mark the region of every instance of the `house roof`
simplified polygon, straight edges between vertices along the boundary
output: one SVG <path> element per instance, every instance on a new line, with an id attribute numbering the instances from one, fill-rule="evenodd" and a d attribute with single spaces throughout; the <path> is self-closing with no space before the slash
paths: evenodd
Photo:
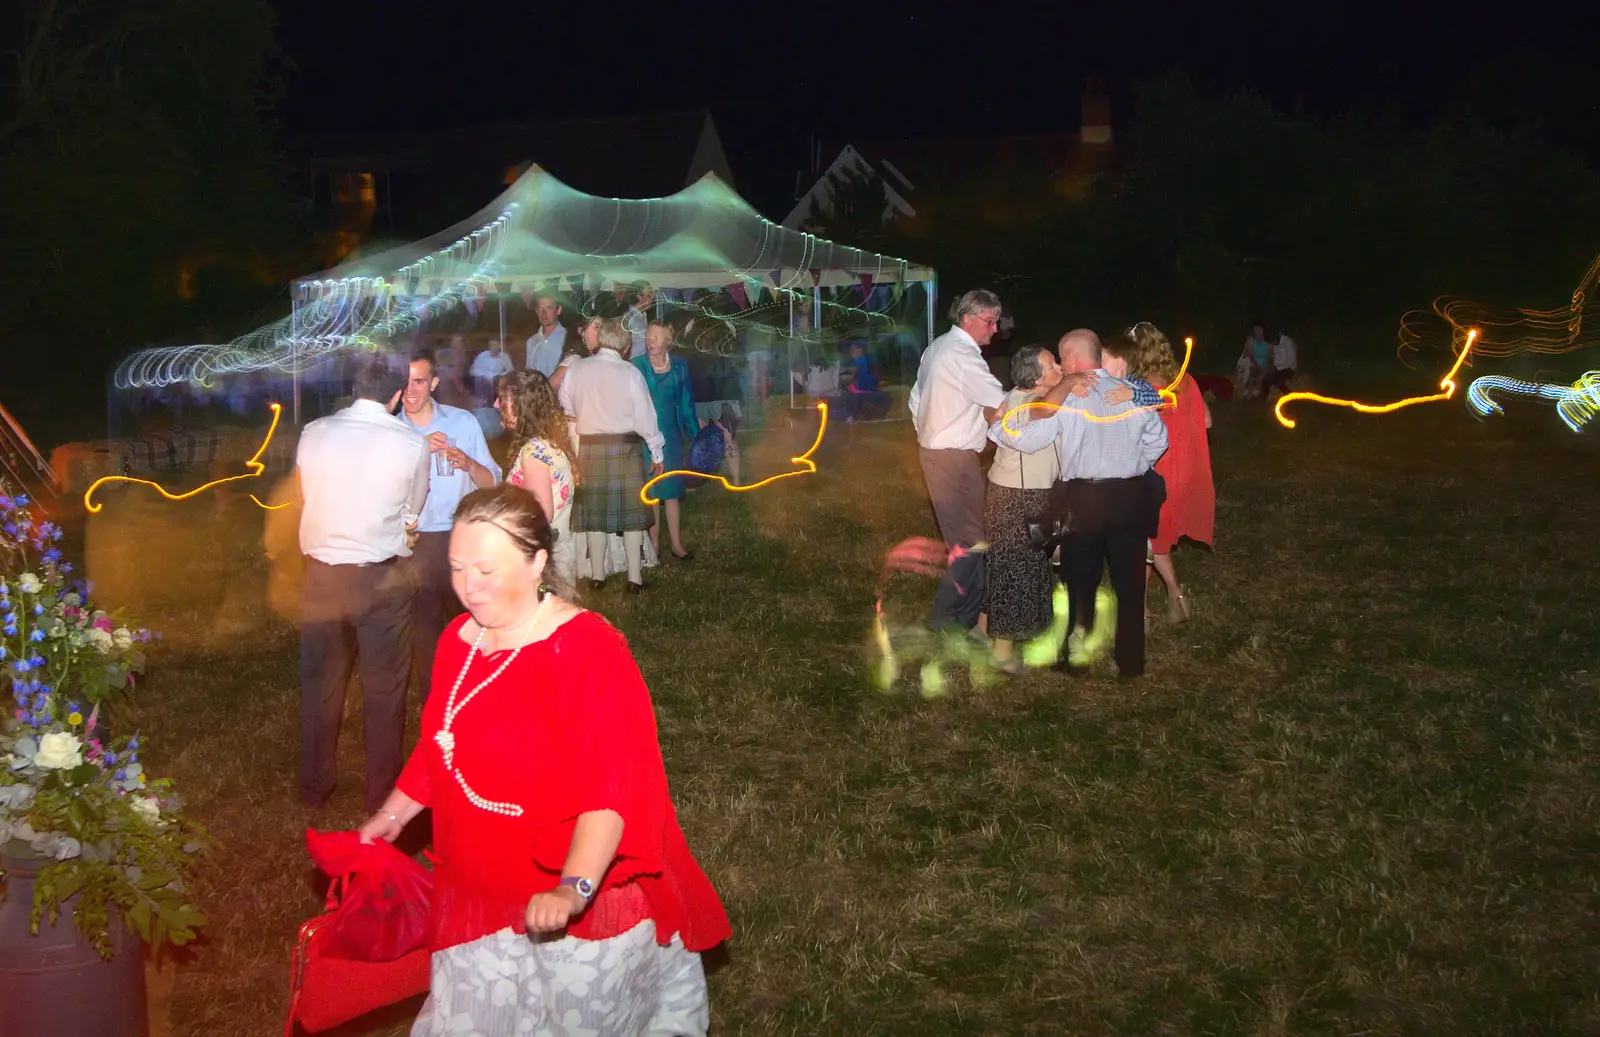
<path id="1" fill-rule="evenodd" d="M 376 171 L 429 172 L 455 168 L 502 177 L 511 169 L 535 163 L 584 192 L 604 197 L 637 198 L 667 196 L 693 183 L 708 172 L 731 185 L 732 175 L 710 112 L 701 110 L 673 114 L 522 122 L 388 134 L 364 133 L 319 135 L 302 139 L 301 146 L 315 171 Z"/>

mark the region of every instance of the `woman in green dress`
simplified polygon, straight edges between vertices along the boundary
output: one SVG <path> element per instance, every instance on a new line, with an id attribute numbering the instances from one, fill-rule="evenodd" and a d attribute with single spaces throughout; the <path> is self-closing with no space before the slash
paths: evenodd
<path id="1" fill-rule="evenodd" d="M 652 397 L 660 429 L 664 437 L 663 460 L 665 471 L 683 470 L 685 466 L 684 443 L 698 434 L 699 428 L 692 399 L 688 367 L 683 359 L 671 354 L 675 336 L 669 325 L 653 320 L 646 330 L 646 355 L 634 357 L 632 361 L 643 375 Z M 684 479 L 679 475 L 660 480 L 650 491 L 650 496 L 664 502 L 667 528 L 672 556 L 687 562 L 693 555 L 683 547 L 680 526 L 680 503 L 685 493 Z M 650 531 L 652 543 L 660 554 L 661 507 L 658 503 L 656 520 Z"/>

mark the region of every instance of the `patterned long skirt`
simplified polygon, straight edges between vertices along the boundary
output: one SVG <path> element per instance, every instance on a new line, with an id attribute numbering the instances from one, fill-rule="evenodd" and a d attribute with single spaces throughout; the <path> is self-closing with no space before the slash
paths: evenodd
<path id="1" fill-rule="evenodd" d="M 590 435 L 581 437 L 578 449 L 583 482 L 578 489 L 572 513 L 571 527 L 574 531 L 615 533 L 648 529 L 653 521 L 653 511 L 645 506 L 638 495 L 645 481 L 646 464 L 641 439 Z"/>
<path id="2" fill-rule="evenodd" d="M 988 544 L 985 599 L 989 636 L 1015 641 L 1031 638 L 1049 627 L 1053 614 L 1052 601 L 1053 582 L 1047 554 L 1030 546 L 1026 528 L 1026 517 L 1043 512 L 1048 501 L 1049 489 L 1018 489 L 987 483 L 984 511 L 985 533 Z"/>
<path id="3" fill-rule="evenodd" d="M 618 936 L 594 942 L 569 936 L 546 940 L 506 930 L 432 954 L 430 995 L 413 1026 L 412 1037 L 443 1037 L 460 1034 L 475 1037 L 577 1037 L 584 1034 L 617 1037 L 653 1037 L 659 1035 L 705 1036 L 709 1026 L 708 994 L 699 955 L 686 950 L 677 936 L 667 947 L 657 943 L 654 921 L 646 921 Z"/>

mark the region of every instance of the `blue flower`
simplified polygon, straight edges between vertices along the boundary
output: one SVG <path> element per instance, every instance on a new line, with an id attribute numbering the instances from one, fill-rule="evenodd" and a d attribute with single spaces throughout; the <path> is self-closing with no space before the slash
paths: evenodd
<path id="1" fill-rule="evenodd" d="M 120 781 L 126 780 L 126 771 L 120 767 L 114 773 L 114 779 Z"/>
<path id="2" fill-rule="evenodd" d="M 53 548 L 43 551 L 42 556 L 45 561 L 51 563 L 59 562 L 62 558 L 62 554 L 60 550 Z"/>
<path id="3" fill-rule="evenodd" d="M 44 611 L 44 607 L 42 605 L 36 604 L 33 610 L 33 615 L 36 616 L 42 615 Z"/>
<path id="4" fill-rule="evenodd" d="M 44 640 L 45 636 L 44 631 L 40 628 L 35 627 L 30 633 L 29 640 L 36 643 Z"/>
<path id="5" fill-rule="evenodd" d="M 8 650 L 4 645 L 0 645 L 0 661 L 6 658 L 8 654 Z"/>
<path id="6" fill-rule="evenodd" d="M 72 565 L 69 563 L 62 563 L 58 568 L 62 574 L 68 574 L 72 572 Z"/>
<path id="7" fill-rule="evenodd" d="M 117 762 L 117 755 L 115 752 L 107 751 L 103 757 L 104 764 L 107 766 L 114 766 Z"/>
<path id="8" fill-rule="evenodd" d="M 27 660 L 20 659 L 13 664 L 14 671 L 19 674 L 24 674 L 28 672 L 31 667 L 31 663 Z"/>
<path id="9" fill-rule="evenodd" d="M 15 505 L 18 507 L 26 507 L 30 502 L 30 498 L 26 495 L 17 495 L 14 499 Z"/>

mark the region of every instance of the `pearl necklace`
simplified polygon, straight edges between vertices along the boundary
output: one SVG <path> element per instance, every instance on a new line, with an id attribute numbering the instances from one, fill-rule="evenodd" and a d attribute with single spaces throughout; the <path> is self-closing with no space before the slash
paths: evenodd
<path id="1" fill-rule="evenodd" d="M 480 632 L 468 654 L 447 698 L 442 725 L 434 738 L 442 753 L 444 765 L 455 778 L 470 803 L 486 811 L 511 817 L 520 817 L 524 812 L 520 805 L 493 801 L 484 798 L 471 788 L 454 762 L 455 740 L 451 727 L 455 718 L 476 695 L 492 683 L 514 662 L 524 645 L 519 644 L 491 675 L 477 685 L 457 704 L 457 697 L 466 676 L 486 637 L 487 628 L 480 626 Z M 540 604 L 529 624 L 529 629 L 535 628 L 548 603 L 550 595 L 541 598 Z"/>

